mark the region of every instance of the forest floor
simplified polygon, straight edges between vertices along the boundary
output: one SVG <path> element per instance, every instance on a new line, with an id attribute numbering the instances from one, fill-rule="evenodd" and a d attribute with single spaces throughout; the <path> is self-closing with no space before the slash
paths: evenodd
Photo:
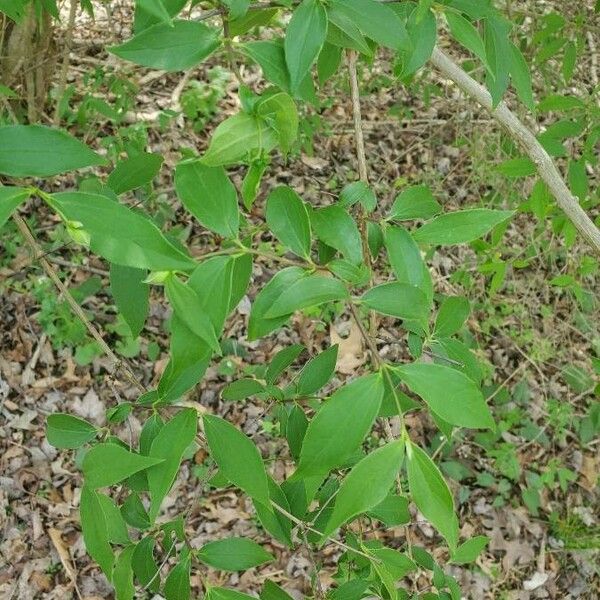
<path id="1" fill-rule="evenodd" d="M 589 249 L 579 242 L 566 249 L 560 236 L 525 212 L 517 216 L 496 248 L 459 247 L 437 251 L 431 260 L 436 291 L 468 295 L 474 309 L 468 324 L 472 340 L 487 368 L 487 393 L 503 435 L 489 441 L 467 435 L 443 457 L 443 467 L 457 493 L 463 535 L 489 535 L 491 542 L 474 567 L 450 567 L 470 599 L 600 598 L 600 504 L 598 492 L 600 449 L 597 436 L 583 438 L 581 422 L 590 414 L 599 371 L 600 327 L 597 309 L 586 312 L 572 293 L 551 282 L 588 260 Z M 116 396 L 134 401 L 137 391 L 107 375 L 108 359 L 98 355 L 9 223 L 3 230 L 0 250 L 0 598 L 26 600 L 75 598 L 74 580 L 83 599 L 111 598 L 110 585 L 86 554 L 77 521 L 81 480 L 72 452 L 58 452 L 45 439 L 45 416 L 54 412 L 71 412 L 102 426 Z M 363 72 L 362 105 L 370 179 L 382 207 L 389 206 L 399 185 L 426 182 L 446 210 L 475 206 L 517 207 L 530 195 L 532 181 L 506 179 L 493 168 L 508 157 L 510 150 L 494 122 L 433 73 L 425 74 L 416 87 L 401 87 L 383 69 Z M 147 140 L 147 148 L 166 157 L 151 205 L 167 219 L 182 219 L 170 176 L 182 148 L 202 151 L 215 124 L 238 108 L 237 83 L 209 62 L 182 78 L 133 68 L 104 53 L 103 47 L 127 36 L 131 15 L 114 2 L 110 23 L 100 8 L 94 23 L 81 16 L 76 26 L 68 81 L 73 87 L 72 107 L 90 94 L 125 104 L 132 118 L 125 132 L 91 110 L 81 128 L 92 146 L 110 146 L 114 135 Z M 276 271 L 276 265 L 255 265 L 251 288 L 225 327 L 233 351 L 210 367 L 206 376 L 186 401 L 206 411 L 224 415 L 251 435 L 265 456 L 273 456 L 273 471 L 284 477 L 287 463 L 278 457 L 283 442 L 264 406 L 251 402 L 225 403 L 219 390 L 250 364 L 267 364 L 277 351 L 292 342 L 306 345 L 304 359 L 335 342 L 341 344 L 335 384 L 354 374 L 369 358 L 347 314 L 320 320 L 299 315 L 279 333 L 250 344 L 245 338 L 249 307 L 258 286 Z M 184 467 L 164 506 L 167 515 L 190 509 L 187 529 L 195 545 L 230 535 L 248 535 L 265 543 L 278 560 L 240 575 L 211 572 L 210 580 L 251 594 L 269 577 L 299 598 L 311 591 L 312 558 L 301 548 L 294 552 L 271 542 L 258 528 L 251 505 L 232 490 L 213 490 L 202 483 L 204 454 L 200 452 Z M 107 265 L 56 236 L 56 219 L 33 201 L 27 209 L 37 235 L 53 264 L 111 343 L 121 350 L 138 376 L 149 386 L 156 382 L 167 360 L 165 325 L 170 313 L 159 295 L 152 296 L 150 317 L 139 341 L 128 339 L 117 326 L 107 281 Z M 314 205 L 325 204 L 356 174 L 351 108 L 343 76 L 320 113 L 313 115 L 314 132 L 304 131 L 304 149 L 286 162 L 276 161 L 263 182 L 258 211 L 267 189 L 285 182 Z M 413 543 L 427 548 L 436 558 L 445 552 L 432 528 L 416 515 L 409 532 Z M 197 118 L 171 117 L 164 111 L 177 110 L 190 85 L 202 90 L 205 103 Z M 319 577 L 325 589 L 332 585 L 339 549 L 327 545 L 320 556 Z M 404 356 L 391 324 L 378 342 L 381 355 L 390 361 Z M 421 416 L 408 419 L 412 435 L 427 446 L 436 434 L 431 421 Z M 179 221 L 182 231 L 209 251 L 214 241 L 197 224 Z M 580 278 L 587 298 L 598 299 L 600 276 L 596 267 Z M 490 264 L 500 257 L 509 265 L 501 284 L 490 295 Z M 592 55 L 580 63 L 573 87 L 588 88 Z M 395 546 L 404 544 L 407 528 L 400 527 L 384 534 Z M 54 190 L 75 185 L 67 176 L 53 181 Z M 257 83 L 256 71 L 241 70 L 247 84 Z M 414 591 L 425 588 L 426 580 L 409 581 Z M 139 434 L 139 421 L 131 417 L 133 436 Z M 593 190 L 600 180 L 598 170 L 591 174 Z"/>

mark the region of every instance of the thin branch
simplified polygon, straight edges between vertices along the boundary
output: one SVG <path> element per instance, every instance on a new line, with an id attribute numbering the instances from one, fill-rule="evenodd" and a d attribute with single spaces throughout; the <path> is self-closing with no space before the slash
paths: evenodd
<path id="1" fill-rule="evenodd" d="M 114 370 L 120 370 L 129 381 L 132 384 L 142 392 L 146 392 L 146 389 L 127 365 L 118 357 L 114 353 L 102 337 L 97 329 L 90 321 L 81 307 L 75 300 L 68 289 L 58 276 L 54 268 L 44 256 L 44 253 L 24 220 L 18 214 L 14 213 L 13 219 L 18 228 L 32 252 L 36 260 L 38 260 L 46 273 L 67 302 L 75 314 L 83 324 L 102 350 L 108 357 L 112 361 Z"/>
<path id="2" fill-rule="evenodd" d="M 360 97 L 357 74 L 357 52 L 353 50 L 348 50 L 348 66 L 352 105 L 353 114 L 354 132 L 359 171 L 359 176 L 361 181 L 368 183 L 367 165 L 365 151 L 360 102 Z"/>
<path id="3" fill-rule="evenodd" d="M 507 132 L 523 149 L 536 166 L 541 179 L 545 182 L 557 203 L 567 217 L 599 255 L 600 253 L 600 230 L 582 208 L 577 198 L 573 195 L 564 181 L 553 160 L 536 138 L 532 131 L 512 112 L 504 102 L 500 102 L 496 108 L 493 107 L 492 98 L 486 89 L 471 77 L 445 53 L 436 47 L 433 51 L 431 62 L 443 75 L 452 81 L 465 93 L 490 112 L 493 117 L 504 127 Z"/>
<path id="4" fill-rule="evenodd" d="M 271 500 L 271 505 L 279 512 L 289 519 L 303 530 L 309 531 L 318 535 L 322 538 L 324 534 L 296 517 L 288 511 Z M 353 552 L 366 558 L 372 561 L 380 562 L 372 556 L 371 556 L 336 539 L 326 535 L 326 539 L 335 545 L 347 551 Z"/>

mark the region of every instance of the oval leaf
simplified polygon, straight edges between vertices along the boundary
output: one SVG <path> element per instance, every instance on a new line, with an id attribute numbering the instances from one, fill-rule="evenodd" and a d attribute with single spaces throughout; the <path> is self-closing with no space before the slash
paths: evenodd
<path id="1" fill-rule="evenodd" d="M 365 305 L 374 310 L 383 314 L 403 319 L 410 320 L 426 321 L 429 313 L 429 303 L 425 295 L 420 289 L 413 285 L 397 282 L 392 282 L 373 287 L 367 291 L 361 298 Z"/>
<path id="2" fill-rule="evenodd" d="M 187 70 L 201 62 L 215 50 L 219 44 L 217 31 L 208 27 L 202 23 L 189 20 L 175 20 L 172 24 L 162 23 L 150 27 L 121 45 L 111 47 L 107 50 L 121 58 L 143 66 L 169 71 Z"/>
<path id="3" fill-rule="evenodd" d="M 90 441 L 97 435 L 97 430 L 92 424 L 82 419 L 66 414 L 59 413 L 50 415 L 47 417 L 47 438 L 49 443 L 56 448 L 69 449 L 77 448 Z"/>
<path id="4" fill-rule="evenodd" d="M 91 488 L 100 488 L 113 485 L 140 471 L 162 462 L 162 460 L 133 453 L 114 443 L 101 443 L 90 449 L 84 457 L 82 468 L 85 479 L 85 484 Z"/>
<path id="5" fill-rule="evenodd" d="M 270 308 L 266 311 L 265 316 L 272 319 L 284 315 L 288 315 L 298 310 L 316 306 L 327 302 L 339 300 L 344 300 L 348 298 L 348 293 L 346 288 L 342 282 L 334 278 L 318 275 L 312 275 L 302 278 L 292 284 L 275 300 Z"/>
<path id="6" fill-rule="evenodd" d="M 198 559 L 216 569 L 231 571 L 239 571 L 248 569 L 265 563 L 275 559 L 272 555 L 264 550 L 261 546 L 250 539 L 239 537 L 230 538 L 207 543 L 198 550 L 197 555 Z"/>
<path id="7" fill-rule="evenodd" d="M 303 441 L 298 469 L 294 476 L 296 478 L 325 474 L 335 467 L 342 465 L 358 447 L 370 429 L 379 411 L 384 391 L 383 381 L 379 373 L 359 378 L 336 391 L 322 406 L 309 424 Z"/>
<path id="8" fill-rule="evenodd" d="M 105 160 L 82 143 L 64 131 L 39 125 L 12 125 L 0 127 L 0 173 L 16 177 L 46 177 L 86 167 L 104 164 Z"/>
<path id="9" fill-rule="evenodd" d="M 323 532 L 323 536 L 327 537 L 341 525 L 352 518 L 377 506 L 385 499 L 393 483 L 400 468 L 404 453 L 404 447 L 402 441 L 395 441 L 375 450 L 357 463 L 343 481 L 339 489 L 332 514 Z"/>
<path id="10" fill-rule="evenodd" d="M 222 418 L 206 414 L 203 419 L 206 438 L 210 449 L 211 455 L 217 464 L 221 473 L 232 483 L 241 489 L 254 499 L 268 507 L 270 503 L 267 478 L 265 468 L 260 453 L 252 441 L 243 433 Z"/>
<path id="11" fill-rule="evenodd" d="M 311 242 L 311 230 L 308 212 L 304 203 L 298 195 L 290 188 L 286 186 L 281 186 L 274 189 L 268 197 L 266 207 L 266 218 L 268 226 L 281 242 L 285 246 L 300 257 L 309 258 Z"/>
<path id="12" fill-rule="evenodd" d="M 492 228 L 513 216 L 514 211 L 507 211 L 487 209 L 471 209 L 440 215 L 417 230 L 413 235 L 414 240 L 420 243 L 429 243 L 439 245 L 450 245 L 470 242 L 488 233 Z"/>
<path id="13" fill-rule="evenodd" d="M 296 91 L 318 56 L 325 41 L 327 33 L 327 15 L 325 9 L 319 0 L 303 0 L 301 4 L 295 9 L 287 29 L 284 45 L 286 62 L 289 70 L 291 87 L 292 91 Z"/>
<path id="14" fill-rule="evenodd" d="M 407 470 L 410 493 L 414 502 L 420 511 L 444 537 L 451 549 L 455 549 L 458 541 L 458 522 L 454 510 L 454 501 L 451 493 L 439 470 L 426 453 L 419 447 L 407 442 L 406 450 L 407 462 Z"/>
<path id="15" fill-rule="evenodd" d="M 239 225 L 239 214 L 236 189 L 222 167 L 209 167 L 198 160 L 181 162 L 176 168 L 175 175 L 175 184 L 177 195 L 187 210 L 189 210 L 200 223 L 209 229 L 226 238 L 236 237 Z"/>
<path id="16" fill-rule="evenodd" d="M 448 423 L 457 426 L 475 428 L 494 428 L 494 422 L 488 407 L 480 390 L 474 382 L 461 372 L 446 366 L 429 363 L 413 363 L 398 367 L 397 371 L 411 390 L 423 398 L 427 403 L 432 411 Z"/>
<path id="17" fill-rule="evenodd" d="M 149 516 L 152 522 L 156 518 L 162 502 L 175 480 L 185 451 L 194 441 L 197 430 L 197 415 L 194 409 L 184 409 L 166 423 L 160 430 L 152 443 L 149 456 L 161 460 L 160 463 L 148 469 L 147 475 L 151 501 Z"/>

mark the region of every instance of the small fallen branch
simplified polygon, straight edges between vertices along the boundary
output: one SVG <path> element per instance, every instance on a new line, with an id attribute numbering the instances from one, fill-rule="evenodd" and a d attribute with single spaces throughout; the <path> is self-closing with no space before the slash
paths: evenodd
<path id="1" fill-rule="evenodd" d="M 460 89 L 490 112 L 493 117 L 504 127 L 507 132 L 523 149 L 526 154 L 535 164 L 541 179 L 545 182 L 558 205 L 576 228 L 585 238 L 598 254 L 600 254 L 600 230 L 582 208 L 577 198 L 573 195 L 564 181 L 553 160 L 536 138 L 534 134 L 508 107 L 504 102 L 500 102 L 495 109 L 492 104 L 492 98 L 486 89 L 469 75 L 445 53 L 436 47 L 433 52 L 431 62 L 443 75 L 455 83 Z"/>

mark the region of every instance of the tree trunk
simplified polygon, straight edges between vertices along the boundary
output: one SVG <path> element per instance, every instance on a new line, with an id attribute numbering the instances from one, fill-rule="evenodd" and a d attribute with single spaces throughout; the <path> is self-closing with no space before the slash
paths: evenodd
<path id="1" fill-rule="evenodd" d="M 23 17 L 17 24 L 5 15 L 0 15 L 0 82 L 15 92 L 19 98 L 7 100 L 10 110 L 21 120 L 24 116 L 29 123 L 37 122 L 46 103 L 50 84 L 57 60 L 56 46 L 53 39 L 52 17 L 44 10 L 40 16 L 36 14 L 34 4 L 30 3 Z"/>

